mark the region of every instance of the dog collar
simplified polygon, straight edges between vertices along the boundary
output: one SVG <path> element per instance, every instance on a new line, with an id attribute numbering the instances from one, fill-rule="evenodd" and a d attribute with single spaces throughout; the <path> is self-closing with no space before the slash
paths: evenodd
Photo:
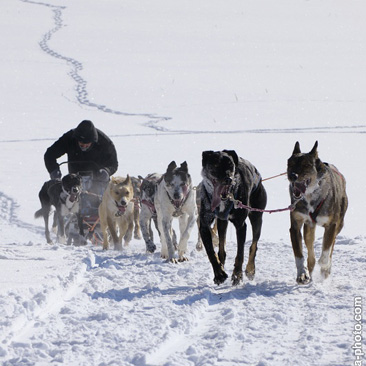
<path id="1" fill-rule="evenodd" d="M 184 205 L 188 198 L 191 192 L 191 189 L 189 189 L 189 190 L 183 199 L 181 203 L 178 207 L 175 205 L 175 201 L 171 198 L 168 191 L 166 191 L 168 197 L 173 206 L 177 209 L 176 210 L 173 214 L 174 217 L 177 217 L 181 215 L 181 209 Z"/>

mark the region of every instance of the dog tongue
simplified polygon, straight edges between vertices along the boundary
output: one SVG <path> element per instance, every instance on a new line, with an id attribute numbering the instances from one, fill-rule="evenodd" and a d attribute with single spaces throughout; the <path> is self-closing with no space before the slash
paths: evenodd
<path id="1" fill-rule="evenodd" d="M 303 194 L 304 194 L 306 190 L 306 186 L 305 183 L 295 183 L 293 187 L 293 193 L 296 198 L 298 198 Z"/>
<path id="2" fill-rule="evenodd" d="M 218 184 L 214 186 L 214 190 L 212 199 L 211 204 L 211 210 L 214 211 L 219 205 L 221 201 L 221 196 L 225 188 L 226 187 L 219 184 Z"/>
<path id="3" fill-rule="evenodd" d="M 125 214 L 126 206 L 123 206 L 119 205 L 117 206 L 119 211 L 119 212 L 123 214 L 124 212 Z"/>

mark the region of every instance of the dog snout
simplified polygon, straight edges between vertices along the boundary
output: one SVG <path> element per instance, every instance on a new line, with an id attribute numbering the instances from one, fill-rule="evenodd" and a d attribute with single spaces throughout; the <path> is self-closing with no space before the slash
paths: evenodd
<path id="1" fill-rule="evenodd" d="M 180 192 L 176 191 L 173 196 L 174 199 L 177 200 L 181 198 L 181 196 Z"/>
<path id="2" fill-rule="evenodd" d="M 128 202 L 124 199 L 123 198 L 120 202 L 120 205 L 123 206 L 127 206 Z"/>

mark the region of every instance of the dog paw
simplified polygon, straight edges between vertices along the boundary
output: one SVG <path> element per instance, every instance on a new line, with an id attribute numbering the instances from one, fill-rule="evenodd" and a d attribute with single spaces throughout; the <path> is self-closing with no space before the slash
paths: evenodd
<path id="1" fill-rule="evenodd" d="M 142 238 L 141 234 L 139 233 L 134 233 L 134 239 L 139 240 L 143 239 Z"/>
<path id="2" fill-rule="evenodd" d="M 196 250 L 198 251 L 202 251 L 203 247 L 203 246 L 202 242 L 198 242 L 196 245 Z"/>
<path id="3" fill-rule="evenodd" d="M 242 283 L 242 272 L 238 273 L 233 273 L 231 278 L 232 282 L 232 286 L 233 285 L 235 286 L 240 284 L 241 281 Z"/>
<path id="4" fill-rule="evenodd" d="M 308 272 L 304 272 L 306 273 L 302 273 L 299 277 L 298 275 L 296 282 L 297 281 L 298 284 L 303 285 L 309 284 L 311 282 L 311 278 Z"/>
<path id="5" fill-rule="evenodd" d="M 116 243 L 118 244 L 114 244 L 114 250 L 118 251 L 122 251 L 122 244 L 120 243 Z"/>
<path id="6" fill-rule="evenodd" d="M 325 269 L 321 268 L 321 274 L 324 279 L 327 279 L 329 276 L 331 272 L 331 267 Z"/>
<path id="7" fill-rule="evenodd" d="M 250 281 L 254 280 L 255 276 L 255 269 L 251 270 L 246 270 L 245 272 L 246 276 Z"/>
<path id="8" fill-rule="evenodd" d="M 58 242 L 61 244 L 66 244 L 67 241 L 65 236 L 61 236 L 59 237 L 58 238 Z"/>
<path id="9" fill-rule="evenodd" d="M 146 251 L 150 253 L 154 253 L 156 249 L 156 245 L 151 241 L 150 241 L 146 243 Z"/>
<path id="10" fill-rule="evenodd" d="M 214 283 L 218 285 L 219 285 L 225 282 L 228 277 L 228 276 L 223 270 L 220 274 L 216 275 L 215 275 L 214 279 Z"/>

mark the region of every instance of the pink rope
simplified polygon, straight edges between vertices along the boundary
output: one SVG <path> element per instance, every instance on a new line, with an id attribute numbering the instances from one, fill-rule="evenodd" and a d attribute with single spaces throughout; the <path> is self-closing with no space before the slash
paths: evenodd
<path id="1" fill-rule="evenodd" d="M 246 209 L 250 211 L 260 212 L 265 213 L 271 213 L 269 214 L 287 211 L 293 211 L 298 201 L 297 201 L 286 208 L 277 209 L 271 210 L 267 210 L 263 209 L 255 208 L 245 205 L 241 202 L 239 200 L 235 200 L 232 194 L 231 195 L 230 193 L 229 198 L 233 203 L 234 201 L 234 207 L 237 208 Z"/>

